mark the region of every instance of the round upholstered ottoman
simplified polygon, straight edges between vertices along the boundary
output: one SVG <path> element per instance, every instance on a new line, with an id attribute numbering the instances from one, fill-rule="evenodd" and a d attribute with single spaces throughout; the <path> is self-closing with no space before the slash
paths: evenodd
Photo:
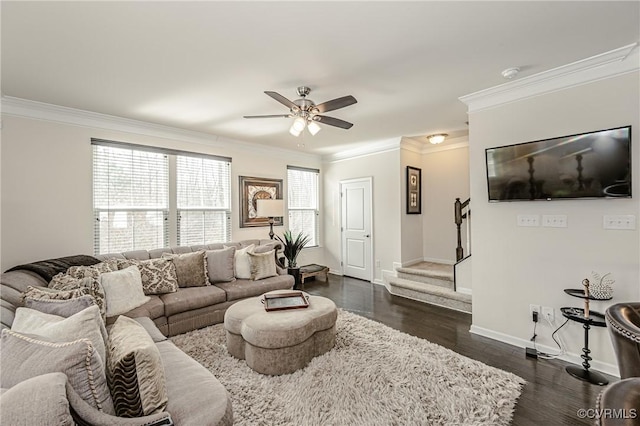
<path id="1" fill-rule="evenodd" d="M 243 300 L 229 307 L 225 314 L 224 322 L 228 352 L 236 358 L 245 359 L 248 366 L 259 373 L 271 375 L 289 374 L 307 365 L 312 358 L 328 351 L 335 345 L 335 326 L 337 311 L 335 304 L 329 299 L 317 296 L 308 296 L 309 305 L 307 308 L 272 311 L 267 312 L 259 297 Z M 275 294 L 291 290 L 277 290 L 266 294 Z"/>

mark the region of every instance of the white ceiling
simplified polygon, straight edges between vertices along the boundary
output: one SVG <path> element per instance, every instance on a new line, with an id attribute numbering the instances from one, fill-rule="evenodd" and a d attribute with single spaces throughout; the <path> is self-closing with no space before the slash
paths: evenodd
<path id="1" fill-rule="evenodd" d="M 438 131 L 458 135 L 466 133 L 466 108 L 457 97 L 504 83 L 500 71 L 518 65 L 521 77 L 531 75 L 638 41 L 640 37 L 640 2 L 587 1 L 553 2 L 194 2 L 1 2 L 2 65 L 1 88 L 5 95 L 166 125 L 241 140 L 318 154 L 327 154 L 360 147 L 375 141 L 405 136 L 418 138 Z M 309 98 L 318 103 L 349 94 L 359 100 L 357 104 L 326 114 L 355 123 L 349 131 L 327 126 L 316 136 L 292 137 L 288 132 L 291 118 L 245 120 L 242 115 L 285 114 L 288 109 L 262 93 L 271 89 L 292 100 L 297 98 L 295 89 L 302 84 L 313 88 Z"/>

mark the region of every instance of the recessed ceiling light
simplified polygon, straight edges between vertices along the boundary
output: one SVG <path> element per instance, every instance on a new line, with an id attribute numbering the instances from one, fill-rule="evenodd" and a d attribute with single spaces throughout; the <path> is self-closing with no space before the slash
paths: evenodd
<path id="1" fill-rule="evenodd" d="M 427 137 L 430 143 L 435 144 L 439 144 L 443 142 L 448 135 L 446 134 L 435 134 Z"/>

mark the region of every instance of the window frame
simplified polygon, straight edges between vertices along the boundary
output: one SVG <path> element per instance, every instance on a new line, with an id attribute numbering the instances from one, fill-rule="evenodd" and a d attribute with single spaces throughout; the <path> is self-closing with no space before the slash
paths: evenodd
<path id="1" fill-rule="evenodd" d="M 309 212 L 313 212 L 314 216 L 314 220 L 313 241 L 315 241 L 315 245 L 308 245 L 304 247 L 307 248 L 321 247 L 320 234 L 320 170 L 312 168 L 287 165 L 287 216 L 289 229 L 291 229 L 291 211 Z M 290 171 L 296 171 L 300 172 L 313 173 L 315 177 L 316 196 L 315 197 L 316 203 L 315 208 L 307 207 L 291 207 L 291 199 L 290 192 L 292 189 Z"/>

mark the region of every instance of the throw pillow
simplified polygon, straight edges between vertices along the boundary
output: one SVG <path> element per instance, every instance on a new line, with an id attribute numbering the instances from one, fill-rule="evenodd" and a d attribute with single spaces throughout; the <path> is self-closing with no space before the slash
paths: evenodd
<path id="1" fill-rule="evenodd" d="M 105 291 L 106 309 L 106 317 L 111 317 L 123 314 L 146 303 L 151 299 L 148 296 L 144 295 L 141 276 L 139 269 L 135 266 L 131 266 L 122 270 L 100 274 L 100 282 Z"/>
<path id="2" fill-rule="evenodd" d="M 42 300 L 68 300 L 87 295 L 91 296 L 89 288 L 83 287 L 67 290 L 59 290 L 42 287 L 38 287 L 28 286 L 26 290 L 22 295 L 24 301 L 28 298 Z"/>
<path id="3" fill-rule="evenodd" d="M 50 425 L 71 426 L 75 425 L 70 412 L 68 400 L 66 394 L 66 376 L 62 373 L 50 373 L 31 378 L 19 383 L 2 393 L 0 400 L 0 423 L 4 425 Z"/>
<path id="4" fill-rule="evenodd" d="M 83 277 L 75 277 L 68 274 L 59 274 L 54 276 L 49 284 L 49 288 L 60 290 L 71 290 L 83 287 L 87 288 L 89 290 L 89 294 L 93 297 L 100 310 L 102 317 L 105 318 L 106 312 L 106 306 L 104 290 L 101 285 L 98 279 L 91 276 Z M 80 267 L 84 269 L 89 267 Z M 74 268 L 81 268 L 79 267 L 71 267 Z"/>
<path id="5" fill-rule="evenodd" d="M 44 313 L 31 309 L 21 307 L 17 308 L 11 330 L 19 333 L 36 335 L 42 337 L 58 342 L 72 341 L 82 338 L 86 338 L 90 340 L 100 356 L 104 365 L 106 358 L 106 348 L 107 334 L 97 306 L 94 305 L 67 318 L 59 316 Z"/>
<path id="6" fill-rule="evenodd" d="M 215 250 L 210 250 L 206 251 L 206 256 L 209 281 L 213 284 L 221 282 L 230 282 L 235 280 L 234 261 L 235 251 L 236 251 L 235 247 L 227 247 L 227 248 Z"/>
<path id="7" fill-rule="evenodd" d="M 110 330 L 109 341 L 109 359 L 107 374 L 116 412 L 119 417 L 138 417 L 164 411 L 168 401 L 168 396 L 163 366 L 159 351 L 152 339 L 142 326 L 134 320 L 124 316 L 120 316 Z"/>
<path id="8" fill-rule="evenodd" d="M 28 336 L 6 329 L 0 335 L 0 384 L 4 387 L 11 387 L 25 380 L 44 374 L 55 372 L 65 373 L 70 384 L 82 399 L 91 406 L 99 410 L 113 415 L 115 412 L 106 379 L 104 367 L 92 342 L 88 339 L 81 339 L 70 342 L 58 343 L 36 336 Z"/>
<path id="9" fill-rule="evenodd" d="M 145 295 L 162 294 L 176 292 L 178 289 L 178 284 L 176 270 L 174 263 L 170 259 L 157 258 L 146 260 L 129 260 L 130 264 L 137 266 L 141 274 L 143 290 Z"/>
<path id="10" fill-rule="evenodd" d="M 95 304 L 95 301 L 93 297 L 89 295 L 85 295 L 75 298 L 64 300 L 40 299 L 28 297 L 24 298 L 25 307 L 49 314 L 56 315 L 67 318 Z"/>
<path id="11" fill-rule="evenodd" d="M 253 251 L 256 245 L 252 244 L 242 249 L 236 249 L 234 258 L 235 268 L 235 277 L 239 279 L 251 279 L 251 272 L 250 259 L 248 253 Z"/>
<path id="12" fill-rule="evenodd" d="M 189 253 L 179 254 L 163 253 L 162 258 L 167 259 L 171 259 L 175 266 L 177 277 L 179 287 L 193 287 L 209 285 L 207 274 L 207 268 L 205 250 L 200 250 L 200 251 Z"/>
<path id="13" fill-rule="evenodd" d="M 252 280 L 257 280 L 277 276 L 274 250 L 272 250 L 267 252 L 258 254 L 249 252 L 251 277 Z"/>

